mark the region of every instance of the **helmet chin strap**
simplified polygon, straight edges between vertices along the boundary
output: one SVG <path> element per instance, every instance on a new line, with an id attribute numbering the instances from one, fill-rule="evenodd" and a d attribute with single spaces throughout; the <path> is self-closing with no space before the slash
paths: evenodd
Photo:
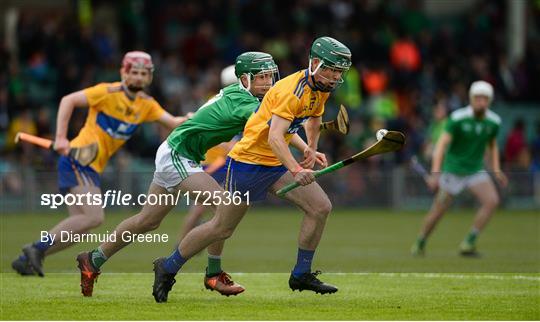
<path id="1" fill-rule="evenodd" d="M 309 76 L 314 76 L 318 70 L 319 70 L 323 63 L 322 59 L 313 72 L 312 69 L 312 59 L 309 59 L 308 68 L 309 72 Z"/>
<path id="2" fill-rule="evenodd" d="M 311 58 L 308 65 L 309 75 L 311 77 L 311 81 L 312 81 L 315 88 L 317 90 L 321 92 L 333 92 L 337 87 L 338 89 L 338 85 L 343 83 L 344 82 L 343 78 L 341 78 L 336 81 L 335 80 L 336 86 L 331 87 L 323 85 L 322 83 L 315 80 L 315 75 L 319 70 L 324 63 L 321 59 L 319 64 L 315 69 L 314 71 L 311 71 L 311 65 L 312 67 L 311 60 L 312 62 Z M 329 82 L 333 82 L 331 79 L 327 78 L 320 74 L 318 76 Z"/>
<path id="3" fill-rule="evenodd" d="M 318 66 L 312 72 L 312 59 L 309 59 L 308 68 L 309 77 L 310 76 L 316 90 L 322 92 L 331 92 L 337 88 L 337 86 L 331 88 L 322 84 L 321 82 L 316 81 L 314 76 L 319 70 L 323 64 L 323 60 L 320 60 Z M 318 75 L 326 80 L 330 81 L 329 79 L 321 75 Z"/>
<path id="4" fill-rule="evenodd" d="M 251 95 L 253 96 L 253 95 L 250 90 L 251 90 L 251 78 L 249 74 L 244 74 L 242 75 L 246 75 L 248 86 L 247 84 L 247 88 L 243 83 L 241 78 L 242 77 L 238 78 L 239 87 L 247 92 Z"/>

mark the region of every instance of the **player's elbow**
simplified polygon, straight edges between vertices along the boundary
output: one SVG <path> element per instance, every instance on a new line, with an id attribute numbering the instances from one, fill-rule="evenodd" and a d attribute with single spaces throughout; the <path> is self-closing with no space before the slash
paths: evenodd
<path id="1" fill-rule="evenodd" d="M 63 96 L 60 101 L 60 107 L 62 106 L 71 105 L 72 102 L 71 101 L 70 95 L 65 95 L 67 96 Z"/>
<path id="2" fill-rule="evenodd" d="M 76 100 L 74 95 L 73 93 L 62 97 L 59 107 L 61 109 L 73 109 L 77 104 L 76 105 Z"/>

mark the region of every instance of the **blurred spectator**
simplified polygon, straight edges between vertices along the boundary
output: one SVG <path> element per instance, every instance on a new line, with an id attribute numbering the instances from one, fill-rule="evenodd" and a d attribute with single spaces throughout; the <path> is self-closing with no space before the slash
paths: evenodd
<path id="1" fill-rule="evenodd" d="M 209 66 L 209 65 L 215 58 L 214 38 L 215 38 L 213 25 L 209 22 L 202 22 L 196 32 L 196 33 L 185 39 L 181 47 L 183 60 L 186 65 L 198 66 L 198 67 L 203 69 Z"/>
<path id="2" fill-rule="evenodd" d="M 346 106 L 349 110 L 356 111 L 360 108 L 362 102 L 361 87 L 361 83 L 360 76 L 359 72 L 355 66 L 351 66 L 350 70 L 344 75 L 344 83 L 340 85 L 336 91 L 336 100 L 340 102 Z"/>
<path id="3" fill-rule="evenodd" d="M 385 91 L 388 83 L 388 78 L 387 73 L 383 70 L 379 69 L 375 70 L 370 69 L 366 69 L 363 73 L 363 84 L 366 91 L 369 95 L 377 95 Z"/>
<path id="4" fill-rule="evenodd" d="M 527 143 L 525 131 L 525 127 L 523 119 L 519 119 L 514 123 L 513 127 L 506 140 L 506 143 L 504 149 L 504 159 L 508 166 L 513 167 L 527 168 L 529 163 Z"/>
<path id="5" fill-rule="evenodd" d="M 325 106 L 330 112 L 343 102 L 350 110 L 352 138 L 324 134 L 320 144 L 330 148 L 333 157 L 362 148 L 365 138 L 373 136 L 373 123 L 381 127 L 395 125 L 415 138 L 410 153 L 422 153 L 418 140 L 426 137 L 428 148 L 444 124 L 439 118 L 444 108 L 448 113 L 468 103 L 468 87 L 473 80 L 483 79 L 495 84 L 497 101 L 539 101 L 538 76 L 540 46 L 533 39 L 540 33 L 538 19 L 528 22 L 526 55 L 522 60 L 510 62 L 503 42 L 508 23 L 506 13 L 508 2 L 479 0 L 468 10 L 442 18 L 427 15 L 419 0 L 375 1 L 342 0 L 331 2 L 308 0 L 293 0 L 285 2 L 230 1 L 226 2 L 207 0 L 189 2 L 138 0 L 112 4 L 106 1 L 96 1 L 84 11 L 93 19 L 77 20 L 76 6 L 60 6 L 45 10 L 21 7 L 15 42 L 18 50 L 10 52 L 2 48 L 2 69 L 0 97 L 0 128 L 9 129 L 0 142 L 12 149 L 13 131 L 24 127 L 45 136 L 54 135 L 55 123 L 54 115 L 62 95 L 100 82 L 118 80 L 119 58 L 127 50 L 143 49 L 152 53 L 156 66 L 151 93 L 172 114 L 184 114 L 193 110 L 219 90 L 219 70 L 231 64 L 239 53 L 250 50 L 266 50 L 275 56 L 282 78 L 301 67 L 307 67 L 309 47 L 314 38 L 321 35 L 333 36 L 352 48 L 353 67 L 345 76 L 345 81 Z M 154 128 L 146 128 L 140 131 L 137 145 L 126 150 L 139 155 L 151 155 L 160 136 Z M 83 124 L 85 109 L 75 112 L 69 131 L 75 131 Z M 426 128 L 431 111 L 434 100 L 433 124 Z M 17 116 L 22 107 L 33 115 Z M 537 9 L 529 12 L 532 17 L 537 16 Z"/>
<path id="6" fill-rule="evenodd" d="M 407 38 L 408 39 L 400 39 L 395 41 L 392 45 L 390 52 L 390 59 L 393 66 L 396 70 L 410 72 L 417 71 L 420 67 L 421 62 L 420 53 L 417 46 L 411 39 Z"/>
<path id="7" fill-rule="evenodd" d="M 447 112 L 446 99 L 442 98 L 438 100 L 433 109 L 432 118 L 428 124 L 428 128 L 426 134 L 426 140 L 424 148 L 424 158 L 427 160 L 431 160 L 433 150 L 439 138 L 443 132 L 447 121 Z"/>
<path id="8" fill-rule="evenodd" d="M 1 86 L 0 91 L 0 130 L 3 134 L 5 130 L 6 132 L 7 130 L 9 125 L 8 104 L 8 92 L 6 88 Z M 2 134 L 3 139 L 5 139 Z"/>
<path id="9" fill-rule="evenodd" d="M 36 127 L 37 135 L 41 137 L 50 139 L 54 139 L 54 136 L 51 130 L 51 124 L 56 121 L 51 119 L 50 111 L 47 107 L 43 106 L 38 110 L 36 125 Z"/>
<path id="10" fill-rule="evenodd" d="M 13 150 L 15 147 L 15 137 L 18 132 L 23 132 L 34 135 L 37 135 L 37 127 L 32 115 L 31 111 L 28 109 L 22 109 L 16 117 L 12 120 L 8 129 L 6 140 L 6 150 Z M 28 147 L 28 145 L 24 143 L 23 147 Z"/>
<path id="11" fill-rule="evenodd" d="M 0 194 L 6 193 L 13 195 L 18 195 L 22 194 L 23 190 L 23 183 L 20 175 L 18 175 L 17 171 L 18 169 L 13 165 L 17 163 L 13 161 L 11 157 L 2 155 L 0 159 Z"/>
<path id="12" fill-rule="evenodd" d="M 396 118 L 398 115 L 398 104 L 396 94 L 387 90 L 386 92 L 370 97 L 367 102 L 367 107 L 371 114 L 375 119 L 387 120 Z"/>
<path id="13" fill-rule="evenodd" d="M 536 133 L 531 145 L 531 158 L 532 160 L 531 164 L 531 168 L 532 172 L 536 173 L 540 172 L 540 121 L 537 121 L 536 128 Z"/>

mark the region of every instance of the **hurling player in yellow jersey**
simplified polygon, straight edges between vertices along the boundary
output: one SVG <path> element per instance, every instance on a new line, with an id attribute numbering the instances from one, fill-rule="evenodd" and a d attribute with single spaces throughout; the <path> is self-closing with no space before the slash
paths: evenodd
<path id="1" fill-rule="evenodd" d="M 212 220 L 201 225 L 190 231 L 181 241 L 177 251 L 167 258 L 160 258 L 154 262 L 154 281 L 153 294 L 157 302 L 166 301 L 173 284 L 175 276 L 187 259 L 212 243 L 230 237 L 252 202 L 265 199 L 268 190 L 273 193 L 291 182 L 297 182 L 302 186 L 286 194 L 285 198 L 300 208 L 304 213 L 298 240 L 298 258 L 289 280 L 289 285 L 292 290 L 309 290 L 323 294 L 336 292 L 338 288 L 322 282 L 317 278 L 318 272 L 312 272 L 311 263 L 325 226 L 326 220 L 332 208 L 330 200 L 320 186 L 316 183 L 312 168 L 316 161 L 326 167 L 326 159 L 320 157 L 316 151 L 318 143 L 320 125 L 325 103 L 330 94 L 343 80 L 343 74 L 351 67 L 351 51 L 344 45 L 331 37 L 320 37 L 313 42 L 311 49 L 308 69 L 297 72 L 277 82 L 267 93 L 258 109 L 251 116 L 245 126 L 242 139 L 233 147 L 226 162 L 227 172 L 224 183 L 224 188 L 232 193 L 240 192 L 243 202 L 233 205 L 218 204 L 216 213 Z M 289 144 L 304 151 L 304 159 L 300 164 L 296 161 L 289 149 Z M 304 125 L 308 143 L 303 142 L 296 133 Z"/>
<path id="2" fill-rule="evenodd" d="M 314 155 L 317 149 L 320 126 L 325 104 L 330 94 L 343 80 L 343 74 L 351 67 L 351 52 L 345 45 L 330 37 L 320 37 L 315 40 L 311 47 L 308 69 L 294 73 L 276 84 L 266 95 L 259 109 L 246 124 L 242 140 L 231 150 L 227 163 L 229 170 L 225 184 L 229 190 L 250 191 L 251 202 L 264 199 L 267 191 L 274 193 L 285 185 L 295 181 L 299 183 L 301 187 L 286 194 L 285 198 L 303 210 L 304 214 L 299 234 L 297 263 L 293 269 L 288 283 L 292 290 L 310 290 L 321 294 L 337 292 L 337 287 L 321 282 L 311 270 L 311 263 L 324 229 L 325 223 L 332 206 L 326 194 L 316 182 L 313 173 L 314 160 L 298 164 L 288 147 L 295 133 L 304 125 L 308 145 L 304 151 L 305 156 Z M 237 213 L 245 213 L 248 208 L 247 204 L 236 208 Z"/>
<path id="3" fill-rule="evenodd" d="M 58 161 L 58 184 L 61 192 L 78 195 L 101 194 L 100 183 L 100 175 L 111 157 L 133 134 L 141 123 L 157 121 L 171 130 L 184 122 L 187 117 L 174 117 L 163 109 L 158 102 L 142 90 L 152 82 L 154 67 L 150 55 L 141 51 L 133 51 L 125 54 L 120 71 L 122 82 L 104 83 L 69 94 L 61 99 L 58 111 L 55 144 L 54 149 L 61 154 Z M 72 243 L 59 241 L 63 230 L 74 234 L 85 233 L 101 225 L 104 219 L 104 212 L 101 205 L 76 205 L 68 206 L 69 217 L 59 223 L 35 242 L 24 247 L 23 254 L 12 263 L 12 267 L 22 275 L 43 275 L 42 263 L 45 256 L 69 247 Z M 86 167 L 67 155 L 70 147 L 80 147 L 97 142 L 98 152 L 94 161 Z M 77 136 L 70 142 L 67 137 L 68 124 L 75 107 L 88 107 L 88 114 L 85 124 Z"/>

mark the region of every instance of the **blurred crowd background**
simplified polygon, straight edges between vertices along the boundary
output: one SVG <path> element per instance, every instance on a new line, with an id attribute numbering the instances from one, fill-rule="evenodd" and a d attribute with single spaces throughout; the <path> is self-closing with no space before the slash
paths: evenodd
<path id="1" fill-rule="evenodd" d="M 322 135 L 320 147 L 334 162 L 362 149 L 374 140 L 376 129 L 385 128 L 404 131 L 407 136 L 407 147 L 396 155 L 372 159 L 348 172 L 346 178 L 352 182 L 346 186 L 360 194 L 370 185 L 360 178 L 367 170 L 381 170 L 407 164 L 411 156 L 416 155 L 429 167 L 429 155 L 449 113 L 468 104 L 468 87 L 473 80 L 484 79 L 495 86 L 494 110 L 503 117 L 503 127 L 498 139 L 505 170 L 532 174 L 540 170 L 540 1 L 503 0 L 475 1 L 395 0 L 326 1 L 314 0 L 264 1 L 245 0 L 211 1 L 124 0 L 120 1 L 81 0 L 77 1 L 26 1 L 5 1 L 0 7 L 2 14 L 2 41 L 0 47 L 0 147 L 2 172 L 7 173 L 24 165 L 39 169 L 55 169 L 54 154 L 28 146 L 15 146 L 12 141 L 17 130 L 54 138 L 56 110 L 61 97 L 71 92 L 99 83 L 119 80 L 120 61 L 125 51 L 142 50 L 151 53 L 156 67 L 153 84 L 148 90 L 171 114 L 182 115 L 195 110 L 220 89 L 220 71 L 244 51 L 257 50 L 271 53 L 279 65 L 281 77 L 307 67 L 309 48 L 313 39 L 324 34 L 334 37 L 351 48 L 354 63 L 343 84 L 328 103 L 326 120 L 336 115 L 339 104 L 347 106 L 352 120 L 351 133 L 346 137 L 329 133 Z M 151 169 L 156 148 L 167 134 L 156 125 L 147 125 L 138 131 L 110 166 L 137 169 L 137 164 L 147 164 Z M 85 111 L 77 111 L 70 124 L 70 138 L 74 137 L 84 121 Z M 12 190 L 17 188 L 17 183 L 8 183 Z"/>

